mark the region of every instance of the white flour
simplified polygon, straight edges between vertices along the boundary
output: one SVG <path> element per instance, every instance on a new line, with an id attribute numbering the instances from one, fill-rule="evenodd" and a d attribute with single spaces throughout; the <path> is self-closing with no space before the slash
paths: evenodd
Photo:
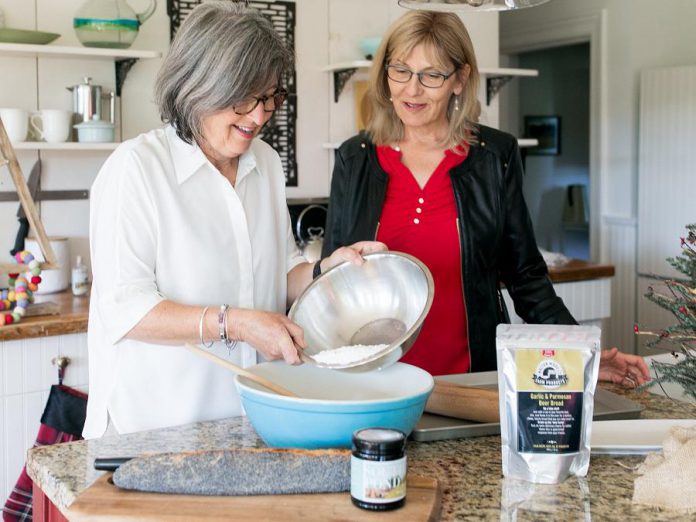
<path id="1" fill-rule="evenodd" d="M 379 345 L 352 345 L 344 346 L 334 349 L 330 349 L 324 350 L 312 356 L 314 360 L 322 364 L 341 365 L 345 365 L 355 363 L 368 358 L 388 347 L 388 344 L 381 344 Z"/>

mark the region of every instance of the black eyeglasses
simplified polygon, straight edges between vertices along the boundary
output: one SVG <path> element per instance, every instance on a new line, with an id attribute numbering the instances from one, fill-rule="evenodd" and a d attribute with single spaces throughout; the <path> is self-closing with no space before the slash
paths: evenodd
<path id="1" fill-rule="evenodd" d="M 449 73 L 443 73 L 431 71 L 419 72 L 414 72 L 407 68 L 400 65 L 386 65 L 385 68 L 387 74 L 390 79 L 399 83 L 405 83 L 409 82 L 414 74 L 416 75 L 421 85 L 428 88 L 438 88 L 443 86 L 446 80 L 454 74 L 457 69 Z"/>
<path id="2" fill-rule="evenodd" d="M 288 94 L 287 90 L 281 88 L 276 90 L 273 94 L 257 97 L 251 97 L 236 104 L 232 107 L 235 113 L 241 115 L 245 115 L 253 111 L 259 103 L 262 103 L 264 112 L 273 112 L 281 106 L 287 98 Z"/>

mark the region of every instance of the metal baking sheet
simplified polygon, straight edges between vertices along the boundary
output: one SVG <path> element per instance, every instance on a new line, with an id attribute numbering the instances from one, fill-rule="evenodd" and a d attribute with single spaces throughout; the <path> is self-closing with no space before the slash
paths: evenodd
<path id="1" fill-rule="evenodd" d="M 474 437 L 500 434 L 500 423 L 481 423 L 432 414 L 424 413 L 410 436 L 414 440 L 422 442 L 459 438 Z M 643 406 L 624 397 L 598 387 L 595 394 L 594 419 L 601 420 L 630 419 L 639 418 Z M 482 372 L 469 374 L 460 374 L 436 377 L 437 380 L 459 383 L 463 385 L 497 389 L 497 372 Z"/>

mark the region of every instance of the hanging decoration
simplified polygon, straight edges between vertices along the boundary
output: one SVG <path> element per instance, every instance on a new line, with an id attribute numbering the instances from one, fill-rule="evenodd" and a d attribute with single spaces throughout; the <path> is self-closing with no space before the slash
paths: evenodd
<path id="1" fill-rule="evenodd" d="M 25 314 L 29 303 L 34 301 L 33 293 L 38 289 L 38 286 L 41 281 L 41 268 L 39 263 L 30 252 L 24 250 L 15 254 L 16 263 L 26 265 L 28 270 L 25 274 L 13 273 L 9 273 L 9 288 L 0 290 L 0 326 L 7 325 L 19 322 Z"/>

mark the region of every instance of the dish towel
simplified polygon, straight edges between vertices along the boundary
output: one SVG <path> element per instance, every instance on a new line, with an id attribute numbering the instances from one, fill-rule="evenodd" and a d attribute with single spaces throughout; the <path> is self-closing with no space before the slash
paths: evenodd
<path id="1" fill-rule="evenodd" d="M 47 404 L 41 418 L 39 430 L 34 447 L 59 443 L 81 440 L 81 434 L 86 415 L 87 395 L 73 388 L 60 384 L 51 387 Z M 3 522 L 24 522 L 32 520 L 32 488 L 33 484 L 24 466 L 17 481 L 2 510 Z"/>
<path id="2" fill-rule="evenodd" d="M 641 476 L 635 480 L 634 488 L 633 503 L 653 507 L 682 511 L 688 513 L 696 513 L 696 428 L 672 427 L 668 438 L 664 441 L 662 454 L 658 453 L 649 454 L 637 471 Z"/>

